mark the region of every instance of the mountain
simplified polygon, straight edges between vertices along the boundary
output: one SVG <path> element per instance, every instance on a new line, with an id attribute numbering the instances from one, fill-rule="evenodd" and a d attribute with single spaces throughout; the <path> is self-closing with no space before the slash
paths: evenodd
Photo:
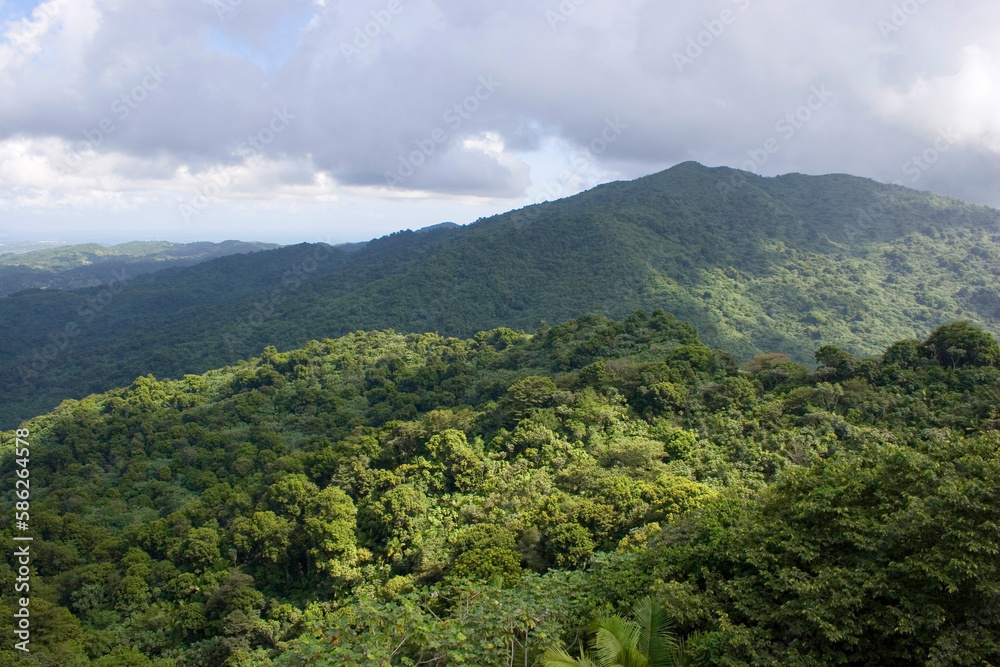
<path id="1" fill-rule="evenodd" d="M 190 268 L 169 270 L 119 286 L 67 292 L 24 293 L 0 298 L 0 385 L 8 399 L 0 409 L 0 424 L 8 426 L 72 398 L 124 384 L 141 375 L 177 377 L 214 368 L 260 352 L 268 344 L 287 350 L 309 341 L 361 330 L 392 328 L 402 332 L 433 331 L 458 337 L 501 326 L 528 330 L 590 312 L 621 318 L 634 310 L 662 308 L 693 324 L 707 343 L 747 359 L 761 353 L 780 352 L 809 365 L 817 348 L 831 343 L 860 356 L 875 354 L 900 338 L 923 338 L 935 325 L 965 319 L 994 333 L 1000 331 L 1000 211 L 937 195 L 845 175 L 760 177 L 746 172 L 687 163 L 635 181 L 610 183 L 567 199 L 532 206 L 461 226 L 394 234 L 346 251 L 323 245 L 305 245 L 210 261 Z"/>
<path id="2" fill-rule="evenodd" d="M 453 229 L 459 227 L 456 223 L 450 222 L 444 222 L 432 225 L 416 230 L 418 233 L 435 231 L 445 229 Z"/>
<path id="3" fill-rule="evenodd" d="M 231 254 L 246 253 L 277 248 L 276 244 L 225 241 L 221 243 L 204 242 L 181 244 L 165 242 L 133 242 L 110 246 L 97 244 L 63 245 L 0 255 L 0 294 L 7 294 L 27 289 L 55 289 L 66 290 L 97 286 L 111 281 L 159 271 L 167 268 L 190 265 Z M 0 252 L 7 247 L 0 246 Z"/>
<path id="4" fill-rule="evenodd" d="M 112 667 L 418 665 L 496 667 L 539 665 L 543 653 L 567 645 L 577 655 L 592 619 L 631 609 L 648 596 L 696 660 L 679 664 L 832 665 L 916 665 L 1000 665 L 1000 411 L 1000 345 L 989 334 L 963 323 L 943 325 L 922 341 L 902 341 L 867 361 L 827 346 L 814 372 L 779 357 L 758 358 L 741 370 L 730 353 L 705 347 L 691 326 L 658 311 L 633 313 L 619 323 L 592 314 L 527 335 L 503 327 L 462 339 L 429 334 L 358 332 L 281 353 L 272 347 L 232 366 L 172 381 L 141 377 L 125 388 L 66 402 L 0 440 L 8 512 L 0 524 L 10 555 L 0 567 L 1 664 Z M 30 636 L 28 659 L 13 647 Z"/>
<path id="5" fill-rule="evenodd" d="M 60 241 L 18 241 L 10 243 L 0 243 L 0 258 L 10 255 L 65 246 L 71 244 Z"/>
<path id="6" fill-rule="evenodd" d="M 444 222 L 413 230 L 417 233 L 426 233 L 453 229 L 459 227 L 456 223 L 450 222 Z M 367 245 L 368 241 L 360 242 L 349 242 L 337 244 L 333 247 L 349 252 L 361 249 Z"/>

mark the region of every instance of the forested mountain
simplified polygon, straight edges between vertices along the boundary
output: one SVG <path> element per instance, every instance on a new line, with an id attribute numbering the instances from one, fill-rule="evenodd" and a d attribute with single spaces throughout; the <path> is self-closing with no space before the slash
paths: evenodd
<path id="1" fill-rule="evenodd" d="M 50 249 L 72 245 L 66 242 L 56 241 L 16 241 L 8 243 L 0 243 L 0 258 L 10 255 L 24 253 L 39 250 Z"/>
<path id="2" fill-rule="evenodd" d="M 109 246 L 97 244 L 65 245 L 19 253 L 0 254 L 0 294 L 7 294 L 27 289 L 54 289 L 65 290 L 105 285 L 110 282 L 126 280 L 172 267 L 186 266 L 228 255 L 277 248 L 276 244 L 225 241 L 221 243 L 200 242 L 183 244 L 164 242 L 132 242 Z M 0 253 L 6 248 L 0 245 Z"/>
<path id="3" fill-rule="evenodd" d="M 2 666 L 117 667 L 299 667 L 581 665 L 553 661 L 563 646 L 575 658 L 586 641 L 590 619 L 620 630 L 633 664 L 804 665 L 1000 665 L 1000 347 L 992 336 L 964 322 L 942 325 L 923 340 L 901 340 L 873 359 L 859 359 L 833 345 L 819 348 L 814 371 L 779 355 L 761 355 L 740 367 L 731 353 L 705 347 L 691 326 L 660 311 L 634 313 L 620 323 L 590 315 L 528 335 L 500 328 L 465 338 L 361 331 L 283 353 L 273 348 L 233 366 L 172 381 L 141 377 L 127 388 L 64 403 L 13 433 L 3 433 L 3 477 L 31 479 L 28 530 L 17 527 L 13 511 L 0 514 L 3 541 L 31 534 L 30 657 L 13 650 L 17 561 L 8 547 L 1 567 Z M 634 608 L 647 629 L 619 620 Z"/>
<path id="4" fill-rule="evenodd" d="M 61 400 L 128 383 L 141 374 L 179 378 L 257 354 L 268 344 L 288 350 L 310 340 L 375 328 L 463 336 L 500 326 L 527 330 L 592 312 L 619 318 L 636 309 L 664 309 L 693 324 L 707 343 L 748 359 L 758 353 L 779 351 L 810 365 L 814 349 L 829 342 L 859 355 L 871 355 L 900 338 L 925 336 L 940 323 L 962 318 L 995 333 L 1000 329 L 1000 211 L 944 197 L 844 175 L 762 177 L 733 170 L 688 163 L 633 182 L 611 183 L 567 199 L 525 208 L 464 226 L 398 233 L 346 251 L 325 246 L 303 246 L 214 261 L 129 282 L 114 294 L 102 288 L 64 293 L 24 293 L 0 299 L 0 387 L 9 399 L 0 409 L 0 426 L 52 409 Z"/>
<path id="5" fill-rule="evenodd" d="M 136 377 L 149 373 L 176 377 L 225 365 L 260 349 L 261 325 L 274 316 L 277 304 L 294 299 L 304 282 L 349 265 L 364 253 L 365 265 L 377 272 L 385 264 L 405 262 L 410 248 L 421 240 L 435 237 L 435 233 L 417 234 L 410 232 L 383 239 L 362 249 L 344 250 L 321 244 L 302 244 L 259 253 L 232 255 L 185 268 L 170 269 L 131 280 L 83 290 L 22 292 L 0 298 L 0 324 L 5 334 L 0 340 L 0 388 L 9 393 L 0 408 L 0 426 L 5 427 L 31 415 L 49 410 L 65 398 L 78 397 L 127 384 Z M 295 339 L 294 329 L 308 324 L 308 330 L 324 329 L 323 322 L 289 321 L 289 339 Z"/>

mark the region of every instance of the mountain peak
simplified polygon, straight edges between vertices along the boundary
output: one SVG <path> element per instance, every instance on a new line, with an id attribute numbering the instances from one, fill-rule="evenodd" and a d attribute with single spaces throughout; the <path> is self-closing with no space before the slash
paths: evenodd
<path id="1" fill-rule="evenodd" d="M 1000 265 L 1000 211 L 848 175 L 763 177 L 733 169 L 687 162 L 635 181 L 609 183 L 569 198 L 536 205 L 460 227 L 446 223 L 417 232 L 399 233 L 335 252 L 307 245 L 224 258 L 128 283 L 101 311 L 77 309 L 102 295 L 100 286 L 84 293 L 46 292 L 5 297 L 0 337 L 9 342 L 0 372 L 15 399 L 0 408 L 3 423 L 53 407 L 60 399 L 122 384 L 147 373 L 168 378 L 221 366 L 273 345 L 288 348 L 358 330 L 387 329 L 464 336 L 498 327 L 534 331 L 542 321 L 565 321 L 589 312 L 619 319 L 639 310 L 662 309 L 695 326 L 705 342 L 746 358 L 777 351 L 809 365 L 817 348 L 831 343 L 858 355 L 875 354 L 897 340 L 922 336 L 944 321 L 968 320 L 992 332 L 1000 331 L 1000 292 L 996 287 L 996 267 Z M 36 356 L 68 322 L 76 324 L 72 341 L 75 364 L 50 363 Z M 156 353 L 134 354 L 140 343 Z"/>

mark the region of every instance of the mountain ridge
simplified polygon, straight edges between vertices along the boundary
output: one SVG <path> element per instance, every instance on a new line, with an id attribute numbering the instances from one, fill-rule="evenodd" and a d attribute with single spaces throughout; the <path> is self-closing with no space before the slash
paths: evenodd
<path id="1" fill-rule="evenodd" d="M 272 345 L 284 349 L 358 330 L 388 329 L 465 336 L 498 327 L 533 331 L 544 321 L 561 322 L 588 312 L 620 318 L 636 310 L 661 308 L 694 325 L 707 343 L 747 359 L 764 352 L 783 352 L 806 364 L 821 345 L 836 344 L 858 355 L 874 354 L 898 339 L 921 338 L 942 322 L 967 319 L 994 333 L 1000 330 L 1000 211 L 849 175 L 763 177 L 727 168 L 685 163 L 639 179 L 605 184 L 575 196 L 483 218 L 468 226 L 397 232 L 346 252 L 323 245 L 302 245 L 248 256 L 232 265 L 217 259 L 189 269 L 176 269 L 129 283 L 99 317 L 104 333 L 91 328 L 75 337 L 65 358 L 82 362 L 50 365 L 24 382 L 22 370 L 76 314 L 75 308 L 96 294 L 26 295 L 0 302 L 0 310 L 12 311 L 5 325 L 20 336 L 0 346 L 0 384 L 10 393 L 34 391 L 33 407 L 5 408 L 4 424 L 54 406 L 59 400 L 123 384 L 146 373 L 169 378 L 222 366 Z"/>
<path id="2" fill-rule="evenodd" d="M 154 273 L 171 267 L 186 266 L 232 254 L 246 253 L 278 248 L 277 244 L 229 240 L 218 243 L 204 242 L 182 243 L 136 241 L 114 245 L 92 243 L 84 244 L 69 244 L 0 255 L 0 294 L 8 294 L 27 289 L 55 289 L 66 290 L 97 286 L 128 273 L 132 276 Z"/>

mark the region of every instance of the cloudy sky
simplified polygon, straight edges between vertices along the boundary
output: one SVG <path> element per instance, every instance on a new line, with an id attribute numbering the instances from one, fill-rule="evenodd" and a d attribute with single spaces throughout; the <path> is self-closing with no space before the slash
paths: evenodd
<path id="1" fill-rule="evenodd" d="M 216 240 L 231 238 L 279 242 L 360 240 L 444 221 L 464 223 L 527 204 L 562 197 L 607 181 L 639 177 L 687 160 L 749 169 L 761 174 L 847 172 L 1000 207 L 1000 2 L 978 0 L 343 0 L 0 0 L 0 243 L 23 239 L 115 242 L 133 239 Z"/>

